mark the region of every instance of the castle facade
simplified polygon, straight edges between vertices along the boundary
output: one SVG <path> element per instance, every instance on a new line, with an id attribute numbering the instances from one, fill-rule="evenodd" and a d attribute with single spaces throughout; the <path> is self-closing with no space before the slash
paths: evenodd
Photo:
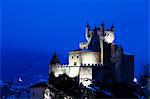
<path id="1" fill-rule="evenodd" d="M 102 80 L 120 82 L 125 82 L 129 83 L 133 82 L 134 76 L 134 55 L 124 53 L 123 51 L 123 47 L 118 45 L 114 44 L 115 34 L 115 27 L 112 25 L 109 29 L 105 29 L 104 23 L 102 23 L 98 28 L 96 27 L 92 30 L 91 30 L 89 25 L 86 26 L 85 30 L 85 34 L 86 42 L 83 42 L 79 43 L 79 49 L 71 51 L 68 54 L 68 62 L 70 62 L 66 65 L 60 64 L 59 60 L 56 54 L 52 57 L 49 67 L 49 73 L 52 72 L 54 73 L 55 77 L 57 77 L 62 74 L 67 74 L 70 78 L 74 78 L 77 77 L 79 82 L 86 86 L 90 85 L 93 81 L 100 81 Z"/>

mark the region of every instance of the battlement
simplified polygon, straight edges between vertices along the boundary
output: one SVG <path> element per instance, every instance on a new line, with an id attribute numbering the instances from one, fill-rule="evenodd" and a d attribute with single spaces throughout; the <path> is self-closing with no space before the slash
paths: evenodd
<path id="1" fill-rule="evenodd" d="M 101 64 L 82 64 L 81 62 L 81 66 L 94 66 L 92 67 L 99 66 L 104 66 Z"/>
<path id="2" fill-rule="evenodd" d="M 57 68 L 64 69 L 70 67 L 79 67 L 77 66 L 72 66 L 65 64 L 67 65 L 49 65 L 54 69 L 59 69 Z M 94 66 L 92 67 L 100 66 L 104 66 L 101 64 L 85 64 L 81 63 L 81 66 Z"/>
<path id="3" fill-rule="evenodd" d="M 61 65 L 60 64 L 58 65 L 49 65 L 53 68 L 65 68 L 69 67 L 67 64 L 63 65 L 65 64 Z"/>

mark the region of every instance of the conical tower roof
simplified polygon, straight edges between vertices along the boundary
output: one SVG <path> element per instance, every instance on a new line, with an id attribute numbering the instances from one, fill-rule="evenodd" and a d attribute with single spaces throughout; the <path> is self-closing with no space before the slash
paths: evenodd
<path id="1" fill-rule="evenodd" d="M 54 53 L 52 58 L 50 62 L 50 65 L 55 64 L 60 64 L 60 62 L 56 54 L 57 53 Z"/>

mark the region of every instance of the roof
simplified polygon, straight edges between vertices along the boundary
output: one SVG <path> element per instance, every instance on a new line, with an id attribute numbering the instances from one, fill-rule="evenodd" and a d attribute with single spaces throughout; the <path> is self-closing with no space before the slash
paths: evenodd
<path id="1" fill-rule="evenodd" d="M 86 49 L 84 49 L 80 51 L 84 52 L 94 52 L 96 51 Z"/>
<path id="2" fill-rule="evenodd" d="M 86 49 L 76 49 L 78 50 L 69 51 L 72 52 L 76 51 L 87 52 L 97 52 L 92 50 Z"/>
<path id="3" fill-rule="evenodd" d="M 42 82 L 35 84 L 31 86 L 29 87 L 31 88 L 35 88 L 42 87 L 46 88 L 44 87 L 48 87 L 48 84 L 45 82 Z"/>
<path id="4" fill-rule="evenodd" d="M 75 49 L 77 50 L 72 50 L 75 51 L 81 51 L 83 49 Z"/>
<path id="5" fill-rule="evenodd" d="M 60 64 L 60 62 L 56 54 L 57 53 L 54 53 L 52 58 L 50 62 L 50 66 L 52 64 L 56 64 L 56 63 Z"/>
<path id="6" fill-rule="evenodd" d="M 129 55 L 135 55 L 130 53 L 125 52 L 122 54 Z"/>

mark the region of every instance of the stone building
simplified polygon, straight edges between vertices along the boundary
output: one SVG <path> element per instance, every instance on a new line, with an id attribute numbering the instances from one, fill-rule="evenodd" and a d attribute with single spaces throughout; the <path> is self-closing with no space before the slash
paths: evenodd
<path id="1" fill-rule="evenodd" d="M 30 99 L 42 99 L 45 97 L 43 95 L 45 91 L 48 86 L 46 82 L 42 82 L 38 83 L 34 85 L 33 84 L 30 88 Z"/>
<path id="2" fill-rule="evenodd" d="M 92 31 L 89 25 L 86 26 L 85 30 L 85 34 L 86 42 L 83 42 L 79 43 L 79 49 L 71 51 L 68 54 L 68 62 L 70 62 L 66 65 L 60 64 L 58 57 L 57 57 L 55 53 L 51 60 L 49 67 L 49 73 L 52 72 L 54 73 L 55 77 L 57 77 L 62 74 L 66 74 L 70 77 L 72 78 L 77 77 L 79 78 L 79 83 L 81 83 L 85 86 L 91 85 L 92 81 L 97 81 L 104 80 L 108 81 L 125 82 L 130 83 L 133 81 L 134 77 L 134 55 L 132 55 L 124 53 L 123 48 L 122 46 L 114 44 L 115 34 L 115 27 L 112 25 L 109 29 L 105 29 L 104 23 L 102 23 L 99 27 L 95 27 Z"/>

